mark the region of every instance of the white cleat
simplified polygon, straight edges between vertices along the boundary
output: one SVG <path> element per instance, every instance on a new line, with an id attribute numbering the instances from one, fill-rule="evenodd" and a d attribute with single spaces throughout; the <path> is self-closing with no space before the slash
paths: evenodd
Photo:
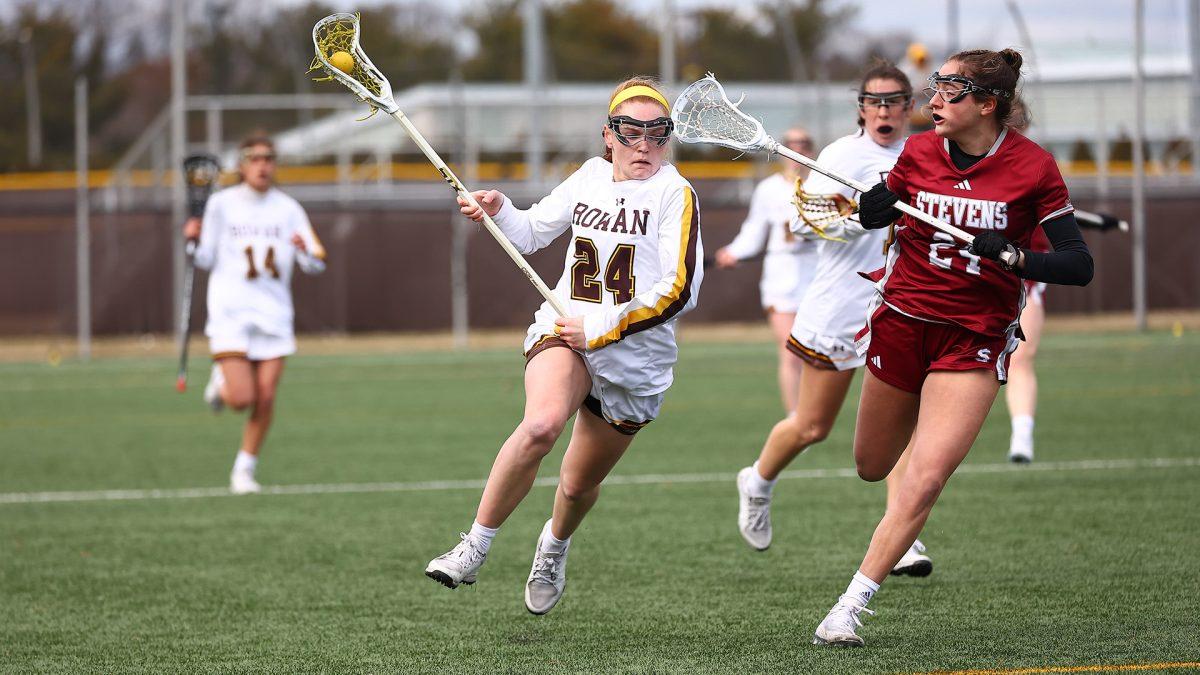
<path id="1" fill-rule="evenodd" d="M 771 543 L 773 534 L 770 516 L 770 507 L 771 497 L 755 495 L 748 491 L 747 482 L 750 476 L 749 472 L 756 471 L 752 465 L 739 471 L 736 479 L 739 495 L 738 527 L 742 536 L 749 545 L 759 551 L 767 550 Z"/>
<path id="2" fill-rule="evenodd" d="M 917 539 L 891 571 L 891 575 L 904 575 L 916 577 L 925 577 L 931 574 L 933 567 L 931 559 L 925 553 L 926 547 Z"/>
<path id="3" fill-rule="evenodd" d="M 551 528 L 548 520 L 539 537 L 531 570 L 525 589 L 525 605 L 530 614 L 541 615 L 548 613 L 559 601 L 565 588 L 567 557 L 570 544 L 570 537 L 560 552 L 547 551 L 542 542 Z"/>
<path id="4" fill-rule="evenodd" d="M 255 494 L 261 492 L 261 485 L 255 480 L 254 475 L 251 471 L 234 469 L 231 473 L 230 480 L 230 489 L 232 493 L 236 495 Z"/>
<path id="5" fill-rule="evenodd" d="M 862 612 L 874 615 L 873 611 L 862 606 L 852 597 L 848 595 L 841 595 L 837 604 L 830 611 L 817 628 L 814 634 L 813 644 L 840 647 L 859 647 L 864 646 L 864 639 L 856 634 L 856 628 L 864 625 L 858 615 Z"/>
<path id="6" fill-rule="evenodd" d="M 460 533 L 461 541 L 450 551 L 430 561 L 425 571 L 426 576 L 451 589 L 457 588 L 461 584 L 471 585 L 475 583 L 477 578 L 477 572 L 486 559 L 486 553 L 478 547 L 474 539 L 466 533 Z"/>
<path id="7" fill-rule="evenodd" d="M 1010 442 L 1010 448 L 1008 458 L 1010 462 L 1015 463 L 1027 464 L 1033 461 L 1034 452 L 1033 443 L 1031 438 L 1021 438 L 1014 435 Z"/>
<path id="8" fill-rule="evenodd" d="M 220 389 L 224 382 L 224 378 L 219 363 L 214 363 L 212 369 L 209 380 L 205 387 L 203 394 L 203 398 L 214 413 L 221 412 L 225 407 L 224 402 L 221 396 Z"/>

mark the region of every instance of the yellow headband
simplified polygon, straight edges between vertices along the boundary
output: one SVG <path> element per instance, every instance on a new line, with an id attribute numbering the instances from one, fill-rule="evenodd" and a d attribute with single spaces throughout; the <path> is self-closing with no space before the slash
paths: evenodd
<path id="1" fill-rule="evenodd" d="M 610 103 L 609 115 L 622 103 L 632 98 L 641 96 L 650 98 L 660 103 L 670 113 L 670 106 L 662 95 L 657 91 L 649 86 L 641 85 L 636 85 L 622 90 L 615 95 Z"/>

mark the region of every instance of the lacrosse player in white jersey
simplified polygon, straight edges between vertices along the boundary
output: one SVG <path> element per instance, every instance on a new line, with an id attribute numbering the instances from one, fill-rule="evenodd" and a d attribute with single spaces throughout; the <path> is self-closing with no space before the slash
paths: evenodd
<path id="1" fill-rule="evenodd" d="M 853 216 L 821 229 L 818 236 L 802 217 L 792 220 L 797 235 L 816 239 L 818 248 L 816 270 L 797 311 L 786 346 L 803 363 L 795 412 L 775 425 L 754 464 L 741 470 L 737 478 L 739 501 L 738 527 L 745 541 L 756 550 L 767 550 L 773 537 L 770 508 L 773 487 L 780 473 L 805 449 L 825 438 L 834 424 L 856 370 L 865 364 L 855 347 L 855 335 L 865 325 L 869 303 L 875 293 L 873 284 L 859 275 L 880 268 L 887 234 L 884 230 L 865 231 Z M 817 163 L 870 185 L 882 181 L 902 151 L 913 101 L 911 83 L 901 70 L 890 64 L 880 62 L 865 71 L 858 94 L 859 131 L 834 141 L 820 153 Z M 931 572 L 932 564 L 919 540 L 892 573 L 925 576 Z M 853 190 L 815 171 L 803 185 L 803 192 L 813 195 L 839 194 L 848 199 L 856 196 Z M 904 467 L 904 459 L 888 479 L 889 501 Z"/>
<path id="2" fill-rule="evenodd" d="M 765 251 L 760 286 L 761 303 L 775 338 L 778 355 L 778 382 L 785 413 L 795 408 L 801 368 L 800 362 L 789 354 L 786 345 L 799 303 L 812 277 L 816 262 L 816 244 L 795 235 L 789 227 L 795 213 L 793 198 L 797 180 L 808 180 L 809 168 L 786 159 L 779 159 L 780 171 L 763 180 L 755 187 L 747 216 L 734 240 L 716 252 L 714 257 L 718 268 L 730 268 Z M 813 151 L 813 140 L 805 129 L 793 126 L 783 134 L 781 144 L 810 156 Z"/>
<path id="3" fill-rule="evenodd" d="M 693 188 L 666 159 L 672 125 L 667 101 L 651 79 L 635 77 L 620 84 L 610 99 L 604 133 L 605 156 L 592 158 L 541 201 L 522 211 L 495 190 L 474 192 L 474 197 L 521 253 L 529 254 L 548 245 L 565 232 L 571 234 L 563 272 L 554 290 L 571 315 L 558 318 L 547 302 L 537 310 L 524 342 L 526 403 L 523 419 L 498 451 L 471 529 L 451 551 L 430 561 L 425 575 L 451 588 L 475 582 L 495 534 L 532 487 L 540 463 L 574 414 L 570 443 L 563 459 L 551 517 L 540 530 L 525 591 L 525 606 L 533 614 L 545 614 L 556 605 L 565 588 L 567 556 L 573 534 L 599 495 L 600 485 L 633 440 L 633 435 L 658 415 L 676 361 L 675 320 L 695 306 L 703 273 L 698 208 Z M 463 214 L 478 221 L 483 214 L 460 199 Z"/>
<path id="4" fill-rule="evenodd" d="M 252 136 L 241 143 L 239 169 L 243 182 L 212 195 L 201 219 L 190 219 L 185 226 L 185 237 L 200 240 L 195 255 L 195 266 L 209 270 L 206 332 L 215 364 L 203 397 L 216 412 L 227 406 L 236 410 L 250 409 L 229 481 L 234 494 L 256 493 L 262 489 L 254 477 L 259 453 L 272 419 L 274 400 L 286 357 L 296 351 L 293 327 L 294 312 L 290 287 L 293 265 L 312 275 L 324 271 L 324 250 L 299 202 L 273 186 L 276 165 L 274 143 L 265 136 Z"/>

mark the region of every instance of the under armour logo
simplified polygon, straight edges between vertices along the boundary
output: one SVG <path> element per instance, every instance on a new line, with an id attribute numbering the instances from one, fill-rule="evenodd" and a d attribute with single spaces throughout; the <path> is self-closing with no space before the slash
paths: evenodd
<path id="1" fill-rule="evenodd" d="M 972 190 L 969 180 L 964 179 L 964 180 L 954 185 L 953 188 L 961 190 L 970 191 Z"/>
<path id="2" fill-rule="evenodd" d="M 620 207 L 624 206 L 625 202 L 625 198 L 624 197 L 620 197 L 616 199 L 616 204 L 619 208 Z"/>
<path id="3" fill-rule="evenodd" d="M 986 348 L 984 349 L 978 349 L 977 354 L 976 360 L 982 363 L 986 363 L 990 362 L 991 358 L 991 350 Z"/>
<path id="4" fill-rule="evenodd" d="M 871 363 L 878 369 L 882 369 L 881 361 L 881 357 L 879 355 L 875 355 L 875 356 L 871 358 Z"/>

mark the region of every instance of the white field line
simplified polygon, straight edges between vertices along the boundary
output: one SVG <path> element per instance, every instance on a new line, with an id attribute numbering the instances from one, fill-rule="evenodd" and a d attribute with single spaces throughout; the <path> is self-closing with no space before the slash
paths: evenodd
<path id="1" fill-rule="evenodd" d="M 0 493 L 0 505 L 9 504 L 121 501 L 223 497 L 233 496 L 226 487 L 197 487 L 195 488 L 106 490 L 65 492 L 32 492 Z M 1105 470 L 1164 469 L 1200 466 L 1200 457 L 1185 458 L 1159 458 L 1038 462 L 1028 465 L 1015 465 L 1010 463 L 968 464 L 959 467 L 955 474 L 982 474 Z M 395 482 L 264 486 L 262 495 L 335 494 L 462 490 L 482 490 L 484 479 L 411 482 Z M 605 480 L 605 485 L 627 485 L 734 482 L 735 475 L 731 473 L 612 475 Z M 787 479 L 857 478 L 854 468 L 784 471 L 780 477 Z M 557 477 L 542 477 L 535 480 L 535 487 L 552 487 L 558 484 Z"/>

